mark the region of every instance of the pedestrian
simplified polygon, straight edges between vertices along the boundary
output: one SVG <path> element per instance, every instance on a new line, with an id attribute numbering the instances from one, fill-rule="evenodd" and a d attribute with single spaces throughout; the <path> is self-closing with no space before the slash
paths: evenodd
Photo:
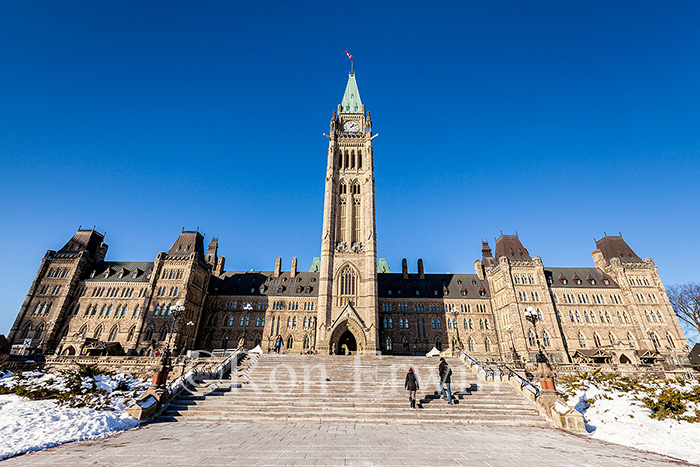
<path id="1" fill-rule="evenodd" d="M 419 383 L 415 373 L 413 367 L 410 367 L 407 373 L 405 380 L 405 387 L 409 392 L 409 400 L 411 408 L 416 408 L 416 392 L 419 388 Z"/>
<path id="2" fill-rule="evenodd" d="M 278 335 L 275 341 L 275 343 L 274 345 L 276 353 L 280 353 L 282 345 L 282 340 L 281 335 Z"/>
<path id="3" fill-rule="evenodd" d="M 452 372 L 451 367 L 447 363 L 443 357 L 441 357 L 439 366 L 438 371 L 439 369 L 440 385 L 441 395 L 443 398 L 448 400 L 448 404 L 452 404 L 451 381 L 451 376 Z M 445 395 L 445 388 L 447 393 Z"/>

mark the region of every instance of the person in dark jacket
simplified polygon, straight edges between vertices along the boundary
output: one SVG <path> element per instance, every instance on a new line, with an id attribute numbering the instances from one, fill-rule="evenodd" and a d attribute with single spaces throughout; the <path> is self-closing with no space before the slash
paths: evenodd
<path id="1" fill-rule="evenodd" d="M 452 404 L 451 383 L 451 377 L 452 371 L 450 366 L 446 362 L 444 358 L 440 358 L 439 370 L 440 384 L 441 396 L 448 400 L 448 404 Z"/>
<path id="2" fill-rule="evenodd" d="M 411 408 L 416 408 L 416 392 L 419 388 L 419 383 L 417 379 L 416 375 L 412 367 L 410 367 L 406 376 L 405 381 L 405 387 L 409 392 L 409 399 Z"/>
<path id="3" fill-rule="evenodd" d="M 274 344 L 275 350 L 275 352 L 279 354 L 282 346 L 283 341 L 280 335 L 278 335 L 276 339 Z"/>

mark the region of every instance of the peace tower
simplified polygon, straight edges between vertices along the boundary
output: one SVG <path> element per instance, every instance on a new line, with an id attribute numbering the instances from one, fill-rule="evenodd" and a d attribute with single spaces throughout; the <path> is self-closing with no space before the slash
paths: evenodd
<path id="1" fill-rule="evenodd" d="M 325 190 L 317 320 L 318 326 L 318 347 L 321 352 L 341 353 L 344 347 L 362 352 L 375 353 L 377 349 L 377 331 L 376 326 L 378 309 L 377 286 L 377 263 L 375 223 L 375 200 L 372 143 L 373 139 L 371 118 L 361 101 L 354 72 L 350 72 L 341 104 L 333 114 L 330 124 Z"/>

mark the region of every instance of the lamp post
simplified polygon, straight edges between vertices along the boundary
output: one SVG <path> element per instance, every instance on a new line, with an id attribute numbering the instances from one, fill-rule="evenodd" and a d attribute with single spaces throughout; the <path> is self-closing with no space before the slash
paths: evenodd
<path id="1" fill-rule="evenodd" d="M 249 320 L 248 313 L 253 310 L 252 303 L 248 302 L 243 306 L 244 314 L 244 331 L 241 340 L 243 342 L 239 342 L 239 347 L 241 347 L 245 346 L 248 321 Z"/>
<path id="2" fill-rule="evenodd" d="M 516 350 L 514 343 L 513 332 L 513 330 L 509 324 L 506 328 L 506 330 L 510 336 L 512 355 L 513 361 L 516 365 L 520 363 L 520 359 L 519 355 Z"/>
<path id="3" fill-rule="evenodd" d="M 185 344 L 180 354 L 181 355 L 185 354 L 187 348 L 190 346 L 191 332 L 194 325 L 194 321 L 190 321 L 186 323 L 187 330 Z"/>
<path id="4" fill-rule="evenodd" d="M 44 344 L 46 339 L 46 337 L 49 331 L 49 327 L 53 327 L 54 321 L 52 320 L 47 322 L 42 332 L 42 337 L 40 345 L 41 353 L 45 354 Z"/>
<path id="5" fill-rule="evenodd" d="M 455 318 L 455 326 L 452 326 L 456 329 L 458 345 L 460 346 L 460 349 L 464 348 L 463 344 L 462 344 L 459 332 L 459 324 L 457 320 L 458 312 L 457 306 L 453 304 L 451 307 L 451 311 L 453 314 Z"/>
<path id="6" fill-rule="evenodd" d="M 185 309 L 182 301 L 178 301 L 176 304 L 171 306 L 170 309 L 172 329 L 170 331 L 166 348 L 162 354 L 160 370 L 154 377 L 152 385 L 158 388 L 164 388 L 171 368 L 171 364 L 170 359 L 171 353 L 170 349 L 173 335 L 177 328 L 181 317 Z"/>
<path id="7" fill-rule="evenodd" d="M 657 354 L 659 354 L 657 341 L 654 333 L 649 327 L 648 329 L 647 327 L 646 332 L 649 336 L 649 337 L 652 342 L 654 346 L 655 352 Z"/>
<path id="8" fill-rule="evenodd" d="M 537 362 L 537 372 L 540 379 L 540 385 L 542 392 L 541 398 L 545 406 L 553 406 L 556 400 L 556 392 L 554 382 L 552 378 L 552 372 L 547 358 L 542 349 L 537 331 L 536 324 L 539 319 L 539 315 L 532 306 L 528 306 L 524 314 L 526 320 L 532 323 L 534 330 L 538 349 L 538 353 L 536 358 Z"/>
<path id="9" fill-rule="evenodd" d="M 538 353 L 536 357 L 537 364 L 543 363 L 547 363 L 547 359 L 546 356 L 542 350 L 539 338 L 537 331 L 536 324 L 539 319 L 539 316 L 533 307 L 528 306 L 524 314 L 526 319 L 527 320 L 532 323 L 534 330 L 537 344 L 538 348 Z"/>

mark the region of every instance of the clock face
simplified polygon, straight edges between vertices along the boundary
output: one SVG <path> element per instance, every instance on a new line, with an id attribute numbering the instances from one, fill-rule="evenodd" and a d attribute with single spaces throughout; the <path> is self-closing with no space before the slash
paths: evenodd
<path id="1" fill-rule="evenodd" d="M 343 127 L 344 131 L 351 132 L 359 132 L 360 128 L 360 126 L 358 122 L 354 121 L 349 121 L 345 122 Z"/>

